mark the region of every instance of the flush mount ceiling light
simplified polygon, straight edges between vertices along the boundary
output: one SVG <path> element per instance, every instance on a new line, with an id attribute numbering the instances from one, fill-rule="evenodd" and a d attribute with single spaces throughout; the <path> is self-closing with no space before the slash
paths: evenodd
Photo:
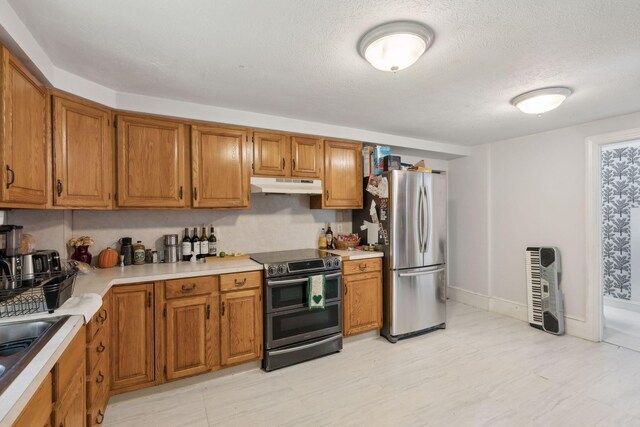
<path id="1" fill-rule="evenodd" d="M 405 21 L 398 21 L 381 25 L 372 29 L 361 38 L 358 44 L 358 50 L 361 56 L 369 62 L 377 70 L 396 72 L 413 65 L 431 45 L 435 36 L 431 29 L 417 22 Z"/>
<path id="2" fill-rule="evenodd" d="M 572 92 L 569 88 L 563 87 L 551 87 L 549 88 L 539 89 L 524 93 L 515 97 L 510 101 L 514 106 L 523 112 L 529 114 L 541 114 L 553 110 L 562 104 L 562 103 Z"/>

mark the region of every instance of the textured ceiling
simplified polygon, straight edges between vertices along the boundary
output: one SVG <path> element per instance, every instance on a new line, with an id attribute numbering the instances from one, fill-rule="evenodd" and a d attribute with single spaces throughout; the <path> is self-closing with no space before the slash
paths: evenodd
<path id="1" fill-rule="evenodd" d="M 156 0 L 64 1 L 14 0 L 8 1 L 56 66 L 119 91 L 148 95 L 283 116 L 464 145 L 473 145 L 547 130 L 640 110 L 640 3 L 636 0 L 438 0 L 296 0 L 160 1 Z M 407 18 L 428 24 L 436 33 L 434 46 L 412 67 L 395 75 L 374 70 L 358 54 L 355 47 L 362 34 L 379 23 Z M 523 115 L 508 103 L 518 93 L 551 85 L 569 85 L 575 92 L 560 108 L 541 117 Z"/>

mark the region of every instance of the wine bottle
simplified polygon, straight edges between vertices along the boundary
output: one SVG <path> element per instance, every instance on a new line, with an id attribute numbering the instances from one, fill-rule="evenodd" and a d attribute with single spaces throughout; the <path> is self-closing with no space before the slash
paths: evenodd
<path id="1" fill-rule="evenodd" d="M 326 245 L 327 249 L 334 249 L 333 233 L 331 229 L 330 223 L 329 222 L 328 227 L 325 235 L 326 237 Z"/>
<path id="2" fill-rule="evenodd" d="M 192 253 L 196 258 L 196 259 L 200 258 L 200 242 L 197 233 L 197 227 L 194 227 L 193 234 L 191 241 L 192 249 Z"/>
<path id="3" fill-rule="evenodd" d="M 206 227 L 202 226 L 202 233 L 200 237 L 200 254 L 201 258 L 209 257 L 208 256 L 208 237 L 206 234 Z"/>
<path id="4" fill-rule="evenodd" d="M 189 236 L 189 232 L 188 228 L 185 228 L 185 231 L 184 236 L 182 240 L 182 261 L 190 261 L 192 254 L 192 245 L 191 240 Z"/>
<path id="5" fill-rule="evenodd" d="M 213 225 L 210 229 L 210 233 L 208 241 L 208 252 L 209 256 L 217 256 L 217 240 L 214 233 L 214 229 Z"/>

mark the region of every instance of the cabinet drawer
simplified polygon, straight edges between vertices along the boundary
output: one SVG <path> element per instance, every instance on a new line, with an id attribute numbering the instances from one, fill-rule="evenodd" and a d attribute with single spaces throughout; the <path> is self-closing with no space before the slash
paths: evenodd
<path id="1" fill-rule="evenodd" d="M 260 271 L 253 271 L 251 272 L 238 273 L 222 275 L 220 277 L 220 287 L 221 291 L 231 291 L 262 287 L 262 275 Z"/>
<path id="2" fill-rule="evenodd" d="M 109 345 L 109 331 L 105 328 L 101 328 L 98 333 L 91 342 L 87 346 L 87 373 L 91 374 L 101 359 L 108 359 Z"/>
<path id="3" fill-rule="evenodd" d="M 91 341 L 102 327 L 107 324 L 107 320 L 109 316 L 108 309 L 108 305 L 105 300 L 103 305 L 87 324 L 87 342 Z"/>
<path id="4" fill-rule="evenodd" d="M 100 406 L 103 400 L 102 396 L 107 395 L 109 388 L 108 358 L 101 358 L 96 367 L 87 379 L 87 407 Z"/>
<path id="5" fill-rule="evenodd" d="M 381 271 L 382 267 L 382 262 L 381 258 L 371 258 L 367 259 L 355 260 L 347 261 L 343 262 L 343 274 L 345 275 L 378 271 Z"/>
<path id="6" fill-rule="evenodd" d="M 87 413 L 87 426 L 94 426 L 103 425 L 104 417 L 108 401 L 108 394 L 98 396 L 98 400 L 96 405 L 91 406 Z"/>
<path id="7" fill-rule="evenodd" d="M 173 280 L 165 282 L 165 295 L 166 299 L 170 299 L 197 295 L 208 294 L 219 290 L 218 276 L 205 276 L 203 277 L 197 277 Z"/>

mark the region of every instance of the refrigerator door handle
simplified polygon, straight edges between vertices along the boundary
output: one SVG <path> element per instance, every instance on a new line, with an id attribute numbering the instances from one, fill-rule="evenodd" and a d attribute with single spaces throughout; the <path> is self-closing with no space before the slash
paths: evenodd
<path id="1" fill-rule="evenodd" d="M 418 197 L 418 240 L 420 248 L 420 252 L 424 252 L 423 249 L 424 244 L 423 240 L 424 228 L 424 216 L 423 201 L 424 203 L 423 196 L 423 188 L 424 187 L 420 186 Z"/>
<path id="2" fill-rule="evenodd" d="M 431 204 L 429 194 L 427 187 L 423 187 L 424 195 L 423 199 L 425 204 L 423 216 L 426 220 L 426 233 L 424 243 L 424 248 L 423 253 L 429 253 L 429 247 L 431 235 L 431 228 L 430 224 L 431 220 Z"/>
<path id="3" fill-rule="evenodd" d="M 402 277 L 410 277 L 426 275 L 434 274 L 442 272 L 446 271 L 445 270 L 445 268 L 439 268 L 432 270 L 420 271 L 416 272 L 400 273 L 399 276 Z"/>

